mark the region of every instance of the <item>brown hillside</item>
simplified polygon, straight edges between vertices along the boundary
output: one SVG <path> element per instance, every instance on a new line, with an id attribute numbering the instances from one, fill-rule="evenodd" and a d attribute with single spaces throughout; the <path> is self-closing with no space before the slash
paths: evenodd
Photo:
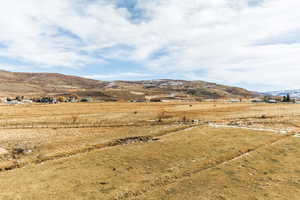
<path id="1" fill-rule="evenodd" d="M 55 73 L 33 73 L 11 72 L 0 70 L 0 96 L 9 96 L 22 95 L 26 96 L 47 95 L 56 95 L 76 93 L 81 96 L 92 96 L 98 99 L 107 100 L 119 100 L 142 99 L 150 95 L 184 95 L 195 98 L 228 98 L 251 97 L 256 96 L 259 94 L 240 88 L 227 86 L 201 81 L 170 80 L 168 79 L 143 81 L 117 81 L 109 82 L 94 80 L 76 76 L 72 76 Z"/>
<path id="2" fill-rule="evenodd" d="M 61 93 L 68 92 L 85 90 L 90 89 L 99 89 L 105 87 L 105 82 L 101 81 L 83 78 L 75 76 L 69 76 L 61 74 L 55 73 L 32 73 L 10 72 L 0 70 L 0 93 L 3 97 L 3 95 L 35 95 L 53 93 Z"/>

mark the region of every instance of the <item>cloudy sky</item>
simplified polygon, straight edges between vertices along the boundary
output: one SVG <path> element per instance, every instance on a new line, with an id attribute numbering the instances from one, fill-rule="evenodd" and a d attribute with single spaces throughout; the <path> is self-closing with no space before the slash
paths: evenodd
<path id="1" fill-rule="evenodd" d="M 0 13 L 0 69 L 15 71 L 48 72 L 56 72 L 82 76 L 104 80 L 133 80 L 165 78 L 196 80 L 202 80 L 244 87 L 248 89 L 261 91 L 300 88 L 300 1 L 296 0 L 1 0 Z"/>

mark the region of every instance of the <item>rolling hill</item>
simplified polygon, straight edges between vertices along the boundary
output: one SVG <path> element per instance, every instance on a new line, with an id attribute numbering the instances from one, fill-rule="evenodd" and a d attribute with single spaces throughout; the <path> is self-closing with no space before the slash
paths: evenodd
<path id="1" fill-rule="evenodd" d="M 95 89 L 99 89 L 104 88 L 105 82 L 73 76 L 69 76 L 61 74 L 55 73 L 31 73 L 11 72 L 0 70 L 0 96 L 15 95 L 42 95 L 56 93 L 61 93 L 78 91 L 85 90 Z"/>
<path id="2" fill-rule="evenodd" d="M 163 96 L 177 94 L 190 97 L 207 98 L 228 98 L 251 97 L 258 96 L 258 93 L 252 92 L 241 88 L 222 85 L 201 81 L 172 80 L 166 79 L 143 81 L 111 81 L 113 82 L 94 80 L 86 78 L 55 73 L 33 73 L 11 72 L 0 70 L 0 96 L 14 96 L 18 95 L 29 96 L 54 95 L 61 95 L 76 94 L 80 96 L 91 96 L 98 99 L 109 100 L 119 100 L 142 99 L 146 96 L 157 95 Z"/>

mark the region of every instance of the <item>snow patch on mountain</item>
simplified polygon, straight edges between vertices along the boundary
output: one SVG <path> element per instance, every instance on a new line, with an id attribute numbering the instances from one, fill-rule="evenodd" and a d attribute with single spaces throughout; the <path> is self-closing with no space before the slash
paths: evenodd
<path id="1" fill-rule="evenodd" d="M 263 94 L 274 96 L 286 96 L 288 94 L 291 96 L 289 97 L 296 98 L 300 98 L 300 89 L 296 89 L 294 90 L 286 90 L 276 91 L 266 92 Z"/>

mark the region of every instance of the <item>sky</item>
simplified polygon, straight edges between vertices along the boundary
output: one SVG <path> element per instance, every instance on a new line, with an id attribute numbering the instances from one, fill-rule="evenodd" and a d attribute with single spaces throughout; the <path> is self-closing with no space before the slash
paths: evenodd
<path id="1" fill-rule="evenodd" d="M 166 78 L 175 79 L 200 80 L 241 87 L 258 91 L 269 91 L 285 89 L 300 89 L 300 1 L 296 0 L 28 0 L 24 1 L 16 0 L 2 0 L 0 8 L 0 69 L 12 71 L 27 72 L 56 72 L 102 80 L 145 80 Z"/>

